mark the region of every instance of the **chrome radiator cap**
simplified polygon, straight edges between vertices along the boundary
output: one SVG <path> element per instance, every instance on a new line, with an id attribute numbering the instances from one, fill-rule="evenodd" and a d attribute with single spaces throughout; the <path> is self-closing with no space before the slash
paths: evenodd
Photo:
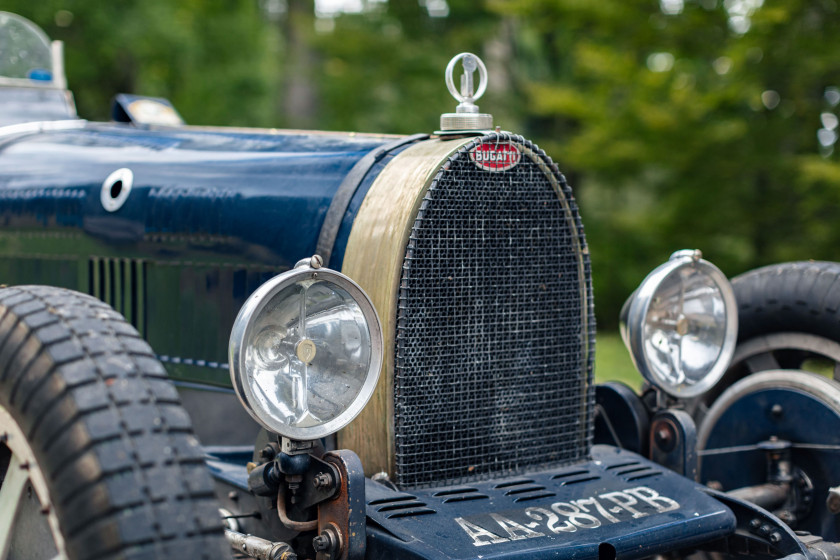
<path id="1" fill-rule="evenodd" d="M 493 118 L 491 114 L 480 113 L 475 101 L 482 96 L 486 89 L 488 79 L 486 67 L 481 59 L 474 54 L 465 52 L 457 55 L 450 60 L 445 72 L 446 84 L 449 91 L 459 103 L 455 113 L 446 113 L 441 115 L 440 122 L 441 132 L 488 130 L 493 130 Z M 455 86 L 453 74 L 458 61 L 462 62 L 464 72 L 461 76 L 460 90 Z M 477 90 L 474 78 L 476 70 L 479 76 Z"/>

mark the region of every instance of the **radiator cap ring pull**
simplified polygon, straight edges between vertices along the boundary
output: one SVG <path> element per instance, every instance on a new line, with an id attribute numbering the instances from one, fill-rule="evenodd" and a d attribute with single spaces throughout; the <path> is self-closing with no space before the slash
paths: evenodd
<path id="1" fill-rule="evenodd" d="M 471 53 L 464 52 L 453 57 L 448 64 L 445 73 L 446 84 L 449 91 L 459 103 L 455 113 L 446 113 L 441 115 L 440 122 L 441 131 L 451 132 L 458 131 L 493 130 L 493 118 L 491 114 L 480 113 L 475 101 L 483 95 L 487 87 L 488 79 L 486 67 L 479 57 Z M 454 78 L 455 67 L 458 61 L 461 61 L 464 72 L 461 76 L 460 89 L 456 88 Z M 474 78 L 476 71 L 478 72 L 478 81 L 477 90 Z"/>

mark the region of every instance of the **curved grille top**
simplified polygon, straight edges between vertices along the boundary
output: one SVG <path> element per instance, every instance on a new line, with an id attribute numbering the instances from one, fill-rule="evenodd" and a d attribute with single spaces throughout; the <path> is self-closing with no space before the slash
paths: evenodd
<path id="1" fill-rule="evenodd" d="M 396 483 L 406 488 L 462 482 L 571 462 L 587 457 L 591 443 L 592 379 L 594 327 L 588 254 L 577 209 L 564 178 L 543 151 L 521 137 L 493 134 L 463 146 L 440 170 L 426 194 L 413 227 L 404 262 L 398 300 L 395 372 Z M 521 154 L 521 161 L 507 172 L 482 171 L 470 158 L 470 149 L 487 142 L 513 143 Z"/>

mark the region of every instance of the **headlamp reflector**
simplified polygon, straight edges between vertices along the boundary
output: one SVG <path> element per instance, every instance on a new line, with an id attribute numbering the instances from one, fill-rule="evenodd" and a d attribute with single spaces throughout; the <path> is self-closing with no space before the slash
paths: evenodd
<path id="1" fill-rule="evenodd" d="M 737 309 L 731 285 L 719 269 L 707 261 L 700 259 L 700 251 L 677 251 L 669 261 L 651 272 L 622 309 L 622 335 L 637 368 L 647 381 L 676 397 L 689 398 L 703 393 L 714 385 L 724 373 L 733 354 L 737 337 Z"/>
<path id="2" fill-rule="evenodd" d="M 304 265 L 269 280 L 250 297 L 239 313 L 232 332 L 230 352 L 231 377 L 238 396 L 249 413 L 268 430 L 293 439 L 306 440 L 321 438 L 343 428 L 361 411 L 375 388 L 382 359 L 382 334 L 378 318 L 370 301 L 361 289 L 347 277 L 329 269 L 313 269 Z"/>

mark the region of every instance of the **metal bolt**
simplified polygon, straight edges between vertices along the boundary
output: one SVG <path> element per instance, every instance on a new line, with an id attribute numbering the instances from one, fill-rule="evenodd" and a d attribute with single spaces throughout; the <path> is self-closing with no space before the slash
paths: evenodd
<path id="1" fill-rule="evenodd" d="M 773 529 L 773 527 L 768 524 L 763 524 L 759 529 L 758 533 L 761 535 L 766 537 L 769 536 Z"/>
<path id="2" fill-rule="evenodd" d="M 655 437 L 654 438 L 655 443 L 660 450 L 667 452 L 672 451 L 676 445 L 676 434 L 674 429 L 667 421 L 660 421 L 654 428 Z"/>
<path id="3" fill-rule="evenodd" d="M 317 552 L 325 552 L 331 555 L 339 551 L 342 547 L 340 535 L 337 528 L 332 522 L 327 527 L 322 530 L 318 536 L 314 537 L 312 542 L 314 550 Z"/>
<path id="4" fill-rule="evenodd" d="M 836 514 L 840 513 L 840 486 L 830 488 L 828 492 L 828 496 L 826 501 L 826 505 L 828 509 L 832 514 Z"/>
<path id="5" fill-rule="evenodd" d="M 310 262 L 310 267 L 314 269 L 318 269 L 322 267 L 323 265 L 323 258 L 319 255 L 316 254 L 311 257 Z"/>
<path id="6" fill-rule="evenodd" d="M 758 530 L 761 526 L 761 522 L 759 519 L 755 518 L 750 521 L 749 525 L 752 530 Z"/>
<path id="7" fill-rule="evenodd" d="M 315 488 L 327 488 L 331 487 L 333 482 L 332 477 L 329 473 L 320 473 L 313 478 L 313 484 Z"/>
<path id="8" fill-rule="evenodd" d="M 771 415 L 775 418 L 780 418 L 783 414 L 783 407 L 779 404 L 774 404 L 771 408 Z"/>
<path id="9" fill-rule="evenodd" d="M 268 554 L 269 560 L 297 560 L 297 556 L 291 548 L 290 546 L 284 543 L 277 543 Z"/>
<path id="10" fill-rule="evenodd" d="M 773 544 L 778 544 L 782 539 L 782 535 L 778 532 L 774 532 L 769 535 L 768 540 Z"/>
<path id="11" fill-rule="evenodd" d="M 260 457 L 266 461 L 272 460 L 276 456 L 276 452 L 274 448 L 270 445 L 266 445 L 260 452 Z"/>
<path id="12" fill-rule="evenodd" d="M 324 552 L 328 550 L 330 546 L 330 540 L 328 536 L 320 535 L 313 538 L 313 547 L 316 552 Z"/>

